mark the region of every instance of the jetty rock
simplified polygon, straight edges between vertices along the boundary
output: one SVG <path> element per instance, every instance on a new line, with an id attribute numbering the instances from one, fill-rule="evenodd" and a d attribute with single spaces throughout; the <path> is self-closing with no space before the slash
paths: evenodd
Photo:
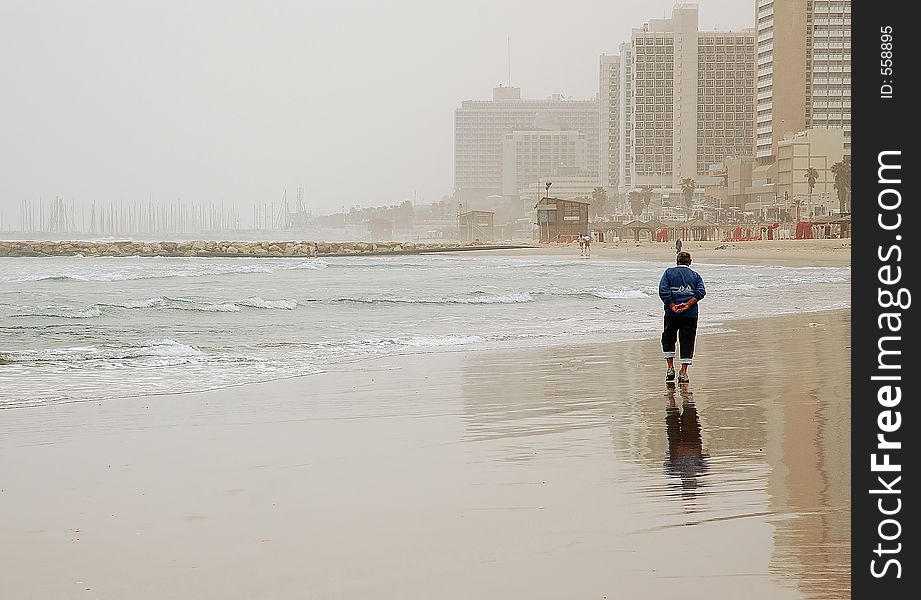
<path id="1" fill-rule="evenodd" d="M 400 242 L 396 241 L 380 242 L 317 242 L 302 240 L 270 241 L 189 240 L 185 241 L 85 241 L 79 240 L 37 241 L 0 240 L 0 257 L 79 256 L 132 256 L 151 257 L 155 256 L 202 257 L 226 256 L 247 257 L 303 257 L 356 255 L 405 254 L 462 250 L 507 249 L 534 247 L 530 244 L 491 245 L 478 242 Z"/>

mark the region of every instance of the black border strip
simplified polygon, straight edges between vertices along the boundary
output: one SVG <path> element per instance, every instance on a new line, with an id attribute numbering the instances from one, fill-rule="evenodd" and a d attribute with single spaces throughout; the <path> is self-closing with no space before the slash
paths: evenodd
<path id="1" fill-rule="evenodd" d="M 921 141 L 915 134 L 919 103 L 914 94 L 919 29 L 909 13 L 915 2 L 855 0 L 852 4 L 852 355 L 852 597 L 872 599 L 916 598 L 921 591 L 918 582 L 921 566 L 915 561 L 918 538 L 913 516 L 918 510 L 918 496 L 907 491 L 919 489 L 914 458 L 916 443 L 911 433 L 918 426 L 917 391 L 909 385 L 918 354 L 914 349 L 920 340 L 908 336 L 912 322 L 910 294 L 915 284 L 918 236 L 916 151 Z"/>

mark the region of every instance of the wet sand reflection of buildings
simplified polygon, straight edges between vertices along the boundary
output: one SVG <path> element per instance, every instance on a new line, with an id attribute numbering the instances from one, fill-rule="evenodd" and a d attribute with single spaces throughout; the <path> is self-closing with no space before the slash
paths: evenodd
<path id="1" fill-rule="evenodd" d="M 684 408 L 672 415 L 656 340 L 514 351 L 507 354 L 469 355 L 463 364 L 464 418 L 468 440 L 498 439 L 521 440 L 528 436 L 607 428 L 616 461 L 645 465 L 647 474 L 644 492 L 648 497 L 669 497 L 686 525 L 726 519 L 757 519 L 772 525 L 774 540 L 769 569 L 775 578 L 810 598 L 844 598 L 850 595 L 850 448 L 849 315 L 839 312 L 812 316 L 817 325 L 789 325 L 767 334 L 731 333 L 731 344 L 721 335 L 699 337 L 698 360 L 692 368 L 692 412 Z M 674 417 L 687 416 L 692 441 L 672 442 Z M 826 327 L 831 319 L 845 319 L 845 327 Z M 678 455 L 700 453 L 687 461 Z M 675 403 L 686 404 L 679 392 Z"/>
<path id="2" fill-rule="evenodd" d="M 849 318 L 847 327 L 829 332 L 825 327 L 807 327 L 787 334 L 784 344 L 792 349 L 787 364 L 792 364 L 779 394 L 769 402 L 769 429 L 774 431 L 766 456 L 772 467 L 769 487 L 772 511 L 784 517 L 775 523 L 775 551 L 771 566 L 779 576 L 793 576 L 807 597 L 835 599 L 850 597 L 850 419 Z M 808 370 L 797 367 L 801 364 L 813 363 Z"/>

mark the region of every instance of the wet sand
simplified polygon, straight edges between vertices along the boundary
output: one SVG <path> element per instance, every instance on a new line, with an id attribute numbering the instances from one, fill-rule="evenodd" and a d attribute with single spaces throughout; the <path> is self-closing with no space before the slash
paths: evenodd
<path id="1" fill-rule="evenodd" d="M 733 242 L 723 242 L 719 241 L 701 242 L 688 241 L 683 243 L 682 249 L 691 252 L 694 260 L 699 263 L 750 264 L 762 265 L 773 264 L 800 267 L 845 266 L 851 263 L 851 239 L 816 239 L 811 240 L 776 240 Z M 663 260 L 673 263 L 675 255 L 675 242 L 659 243 L 644 241 L 623 240 L 618 242 L 591 244 L 590 252 L 592 256 L 618 260 Z M 562 245 L 550 245 L 541 247 L 510 250 L 476 251 L 471 253 L 489 256 L 503 255 L 512 256 L 543 255 L 580 256 L 580 251 L 577 243 Z"/>
<path id="2" fill-rule="evenodd" d="M 665 598 L 845 598 L 849 596 L 850 440 L 849 311 L 836 311 L 729 324 L 736 332 L 701 336 L 690 385 L 670 395 L 662 380 L 664 369 L 656 340 L 531 349 L 490 350 L 393 357 L 350 365 L 316 376 L 210 392 L 0 411 L 0 598 L 89 598 Z"/>

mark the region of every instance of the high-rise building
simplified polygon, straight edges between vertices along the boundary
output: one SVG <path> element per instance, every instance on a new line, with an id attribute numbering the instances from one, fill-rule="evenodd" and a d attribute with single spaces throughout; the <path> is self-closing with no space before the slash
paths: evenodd
<path id="1" fill-rule="evenodd" d="M 619 186 L 619 169 L 621 150 L 620 143 L 621 59 L 620 55 L 600 55 L 599 107 L 600 131 L 599 139 L 600 161 L 599 169 L 600 182 L 609 194 L 616 193 Z"/>
<path id="2" fill-rule="evenodd" d="M 633 29 L 630 42 L 621 45 L 619 57 L 601 57 L 601 88 L 599 97 L 603 122 L 610 131 L 601 134 L 610 146 L 602 154 L 608 162 L 602 173 L 607 175 L 605 186 L 615 182 L 621 192 L 643 185 L 676 187 L 683 178 L 691 178 L 701 183 L 708 181 L 708 166 L 728 156 L 751 155 L 754 132 L 754 30 L 730 31 L 699 31 L 697 4 L 678 4 L 669 18 L 653 19 L 640 28 Z M 619 95 L 616 103 L 610 95 L 615 92 Z M 614 84 L 615 71 L 620 77 Z"/>
<path id="3" fill-rule="evenodd" d="M 460 201 L 474 200 L 503 193 L 503 148 L 507 133 L 541 129 L 541 120 L 553 119 L 560 131 L 578 132 L 585 136 L 585 170 L 597 178 L 599 174 L 599 113 L 597 100 L 569 100 L 557 94 L 545 99 L 522 99 L 519 87 L 499 87 L 494 89 L 492 101 L 464 101 L 455 112 L 455 198 Z M 548 135 L 546 150 L 538 147 L 537 156 L 549 156 L 551 142 Z M 538 139 L 540 145 L 544 140 Z"/>
<path id="4" fill-rule="evenodd" d="M 620 116 L 618 124 L 620 130 L 618 134 L 619 162 L 617 169 L 617 182 L 620 189 L 625 190 L 632 189 L 633 185 L 632 169 L 633 159 L 633 110 L 634 102 L 633 95 L 634 83 L 632 78 L 633 74 L 633 55 L 631 43 L 624 42 L 619 47 L 621 65 L 620 70 L 620 82 L 618 88 L 619 98 L 617 106 Z"/>
<path id="5" fill-rule="evenodd" d="M 789 133 L 818 128 L 843 129 L 846 155 L 850 155 L 850 47 L 850 0 L 755 0 L 757 37 L 757 91 L 755 153 L 766 164 L 776 157 L 778 143 Z"/>
<path id="6" fill-rule="evenodd" d="M 586 166 L 586 135 L 578 131 L 549 128 L 525 131 L 513 131 L 507 134 L 503 142 L 502 170 L 503 176 L 502 195 L 514 196 L 533 182 L 559 175 L 565 170 L 576 169 L 587 173 Z M 597 176 L 593 180 L 598 184 Z"/>

